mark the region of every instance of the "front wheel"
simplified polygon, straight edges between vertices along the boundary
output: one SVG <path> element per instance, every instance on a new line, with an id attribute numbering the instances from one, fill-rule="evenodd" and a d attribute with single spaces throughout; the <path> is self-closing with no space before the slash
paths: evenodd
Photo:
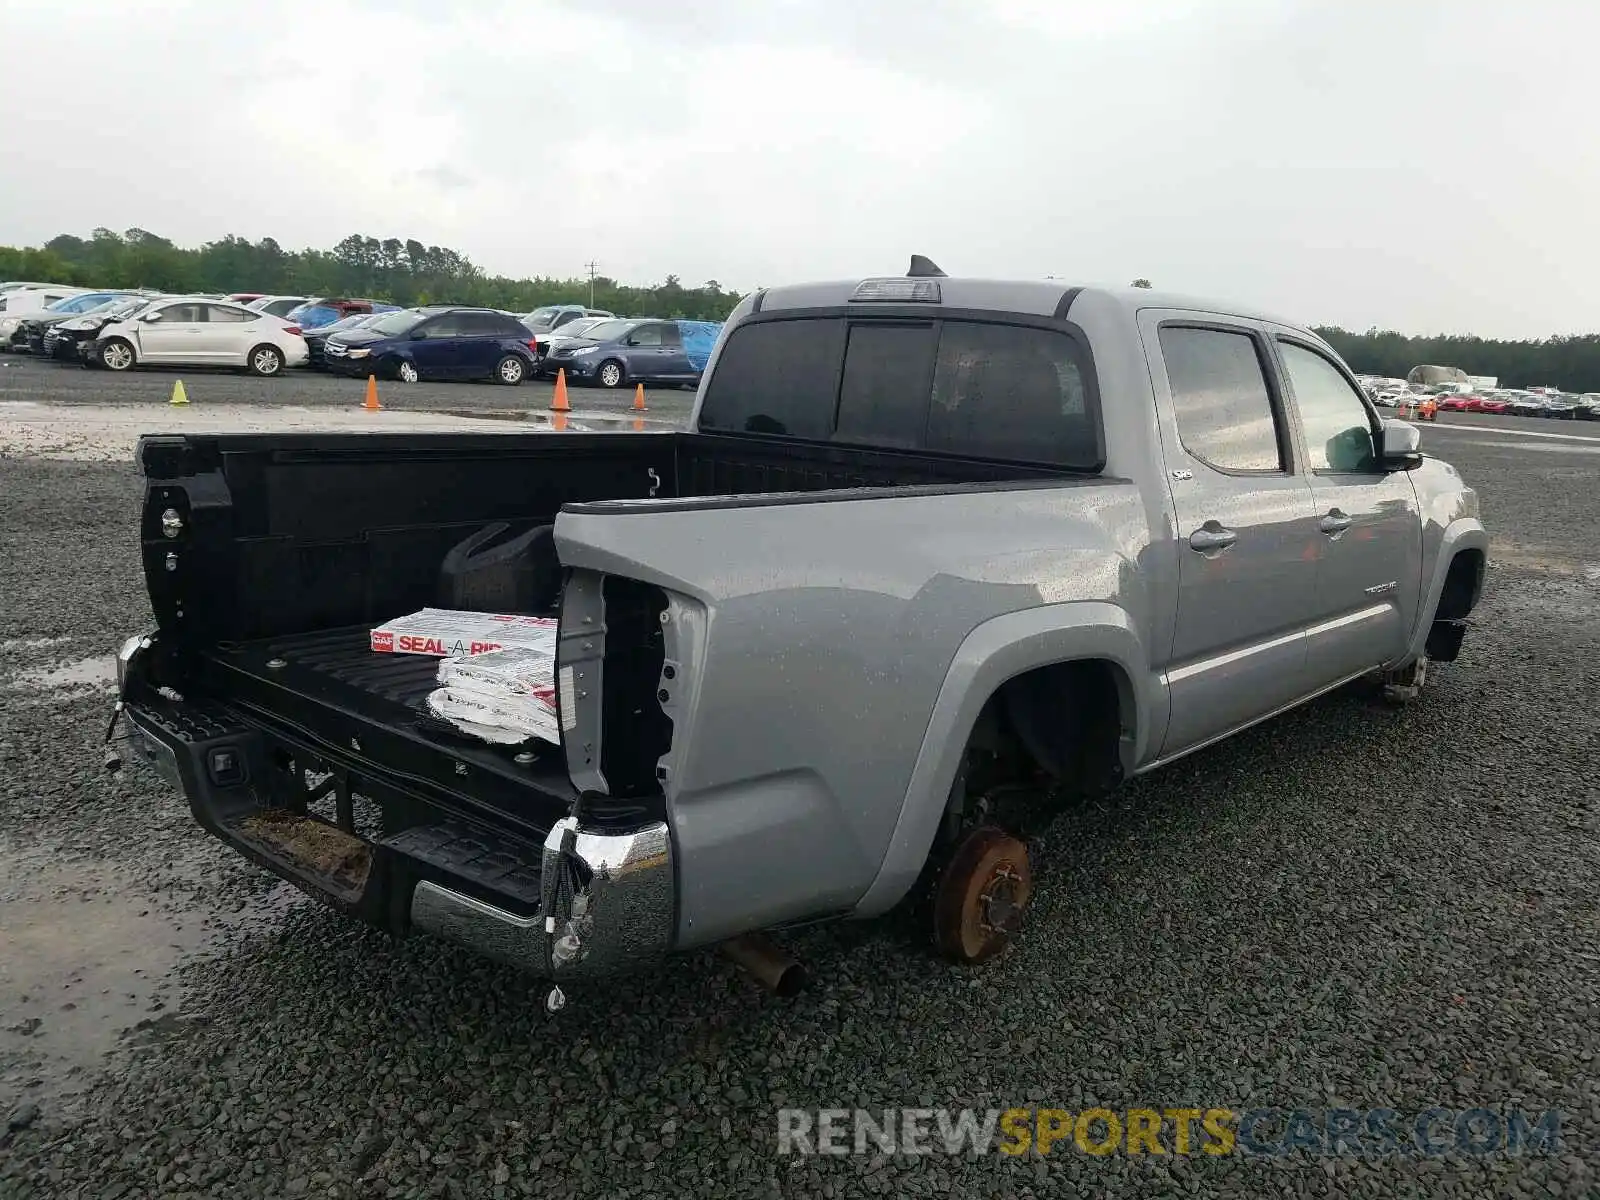
<path id="1" fill-rule="evenodd" d="M 609 389 L 615 389 L 623 383 L 625 375 L 622 365 L 615 360 L 608 360 L 599 367 L 596 377 L 602 387 Z"/>
<path id="2" fill-rule="evenodd" d="M 409 384 L 414 384 L 420 381 L 420 374 L 415 364 L 409 360 L 401 360 L 396 367 L 396 376 L 399 381 Z"/>
<path id="3" fill-rule="evenodd" d="M 252 348 L 247 358 L 248 369 L 253 375 L 264 378 L 278 375 L 283 369 L 285 362 L 283 354 L 276 346 L 265 344 Z"/>
<path id="4" fill-rule="evenodd" d="M 501 358 L 495 369 L 495 378 L 502 384 L 510 386 L 516 386 L 522 383 L 527 371 L 526 363 L 519 355 L 507 354 Z"/>
<path id="5" fill-rule="evenodd" d="M 106 343 L 101 349 L 99 355 L 100 362 L 106 369 L 114 371 L 125 371 L 134 366 L 136 359 L 135 353 L 130 343 L 120 338 L 114 338 Z"/>

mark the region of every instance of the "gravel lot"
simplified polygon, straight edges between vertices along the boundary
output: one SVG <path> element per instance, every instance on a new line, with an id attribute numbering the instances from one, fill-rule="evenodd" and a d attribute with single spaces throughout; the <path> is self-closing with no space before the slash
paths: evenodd
<path id="1" fill-rule="evenodd" d="M 0 456 L 0 929 L 0 1121 L 0 1197 L 365 1196 L 1347 1195 L 1595 1195 L 1600 1108 L 1599 785 L 1596 781 L 1600 441 L 1595 427 L 1465 419 L 1423 434 L 1479 487 L 1495 541 L 1490 585 L 1458 666 L 1437 668 L 1423 704 L 1397 713 L 1350 693 L 1333 696 L 1136 783 L 1105 809 L 1071 814 L 1051 836 L 1051 870 L 1019 952 L 981 972 L 951 970 L 912 948 L 897 921 L 815 931 L 790 940 L 812 967 L 814 987 L 794 1002 L 774 1001 L 709 954 L 584 995 L 552 1020 L 528 980 L 421 938 L 397 945 L 306 902 L 203 837 L 176 796 L 143 776 L 104 774 L 100 744 L 108 715 L 104 655 L 147 618 L 131 525 L 140 487 L 129 466 Z M 1568 1153 L 1558 1158 L 1398 1161 L 1088 1158 L 782 1158 L 775 1153 L 776 1107 L 1021 1106 L 1031 1102 L 1066 1107 L 1509 1107 L 1562 1109 Z M 188 383 L 191 397 L 347 404 L 360 385 L 294 377 L 271 384 L 221 377 Z M 169 379 L 56 373 L 99 403 L 166 400 Z M 457 411 L 534 393 L 468 385 L 405 391 L 404 404 Z M 18 383 L 51 367 L 0 367 L 0 401 L 66 398 Z"/>

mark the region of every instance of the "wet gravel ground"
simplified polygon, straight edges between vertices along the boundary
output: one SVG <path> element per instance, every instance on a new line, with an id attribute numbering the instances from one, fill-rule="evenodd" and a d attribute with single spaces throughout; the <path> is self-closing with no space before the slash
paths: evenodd
<path id="1" fill-rule="evenodd" d="M 299 899 L 203 837 L 176 796 L 149 779 L 100 769 L 107 705 L 92 663 L 146 617 L 130 522 L 139 490 L 130 468 L 0 459 L 0 1023 L 0 1121 L 0 1197 L 1146 1195 L 1582 1196 L 1600 1192 L 1600 925 L 1600 786 L 1596 773 L 1600 444 L 1455 429 L 1424 434 L 1480 488 L 1496 564 L 1459 665 L 1437 668 L 1421 705 L 1395 712 L 1354 693 L 1332 696 L 1132 785 L 1109 805 L 1068 815 L 1051 834 L 1046 881 L 1018 951 L 981 971 L 952 970 L 914 948 L 903 920 L 812 931 L 790 940 L 812 968 L 813 988 L 791 1003 L 773 1000 L 709 954 L 584 994 L 551 1019 L 527 979 L 420 938 L 399 945 Z M 1562 1155 L 1363 1160 L 1089 1156 L 1062 1144 L 1049 1156 L 791 1158 L 775 1153 L 778 1107 L 1028 1106 L 1219 1107 L 1562 1110 Z"/>

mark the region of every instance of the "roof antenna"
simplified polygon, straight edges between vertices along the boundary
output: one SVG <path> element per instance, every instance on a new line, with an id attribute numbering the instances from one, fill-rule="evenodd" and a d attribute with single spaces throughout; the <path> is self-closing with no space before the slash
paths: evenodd
<path id="1" fill-rule="evenodd" d="M 909 269 L 907 273 L 907 277 L 948 277 L 944 271 L 928 258 L 919 254 L 912 254 Z"/>

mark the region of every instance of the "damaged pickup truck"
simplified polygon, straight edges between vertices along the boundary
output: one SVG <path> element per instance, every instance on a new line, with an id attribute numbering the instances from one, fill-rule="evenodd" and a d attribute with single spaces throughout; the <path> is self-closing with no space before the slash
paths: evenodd
<path id="1" fill-rule="evenodd" d="M 119 722 L 129 744 L 182 788 L 200 825 L 243 855 L 337 909 L 393 932 L 439 935 L 558 983 L 640 968 L 666 954 L 721 944 L 780 989 L 796 976 L 761 951 L 763 931 L 827 919 L 871 917 L 913 898 L 938 949 L 964 963 L 989 959 L 1019 930 L 1032 890 L 1027 839 L 1075 797 L 1101 792 L 1346 683 L 1366 678 L 1408 698 L 1423 686 L 1429 662 L 1455 660 L 1484 579 L 1486 542 L 1475 493 L 1448 464 L 1422 454 L 1416 428 L 1380 418 L 1338 355 L 1309 330 L 1238 308 L 1152 293 L 948 277 L 919 257 L 907 276 L 776 287 L 746 297 L 727 321 L 682 432 L 145 436 L 136 451 L 147 485 L 139 533 L 156 630 L 129 639 L 119 653 Z M 560 744 L 486 745 L 441 726 L 426 707 L 438 659 L 373 652 L 368 634 L 380 621 L 429 606 L 555 616 Z M 480 576 L 445 569 L 464 543 L 501 547 Z"/>

